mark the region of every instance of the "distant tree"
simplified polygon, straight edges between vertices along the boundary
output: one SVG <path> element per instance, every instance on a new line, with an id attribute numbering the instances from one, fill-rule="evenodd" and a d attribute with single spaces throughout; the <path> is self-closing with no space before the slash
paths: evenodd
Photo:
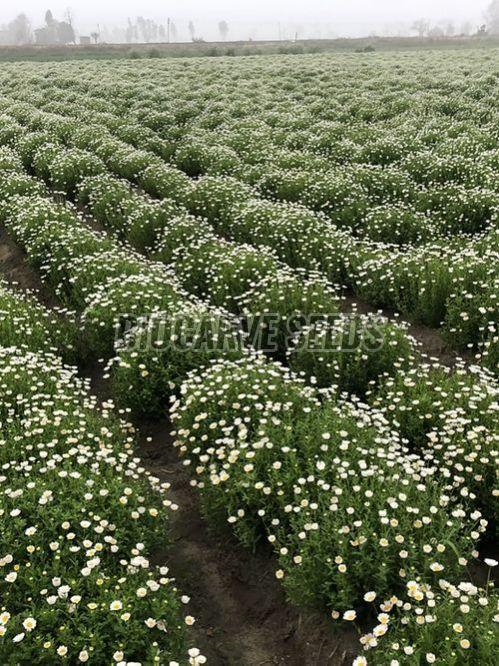
<path id="1" fill-rule="evenodd" d="M 64 13 L 64 18 L 67 23 L 73 27 L 73 13 L 71 9 L 72 8 L 67 7 Z"/>
<path id="2" fill-rule="evenodd" d="M 453 22 L 448 22 L 445 28 L 445 33 L 447 37 L 450 37 L 454 36 L 456 31 L 455 26 Z"/>
<path id="3" fill-rule="evenodd" d="M 127 43 L 132 43 L 134 35 L 134 27 L 129 17 L 127 20 L 127 27 L 125 33 L 125 39 Z"/>
<path id="4" fill-rule="evenodd" d="M 158 29 L 158 34 L 159 40 L 164 42 L 166 39 L 166 33 L 165 26 L 162 24 L 161 24 Z"/>
<path id="5" fill-rule="evenodd" d="M 485 24 L 481 24 L 483 25 L 478 26 L 477 31 L 477 35 L 480 36 L 486 36 L 488 33 L 487 25 Z"/>
<path id="6" fill-rule="evenodd" d="M 465 21 L 461 27 L 460 32 L 463 35 L 468 36 L 472 33 L 473 27 L 470 21 Z"/>
<path id="7" fill-rule="evenodd" d="M 227 36 L 229 31 L 229 27 L 228 23 L 224 20 L 218 23 L 218 27 L 219 33 L 223 41 L 227 40 Z"/>
<path id="8" fill-rule="evenodd" d="M 27 44 L 32 42 L 32 35 L 31 26 L 29 20 L 25 14 L 21 12 L 14 20 L 10 22 L 7 29 L 10 35 L 10 38 L 14 44 L 18 45 Z"/>
<path id="9" fill-rule="evenodd" d="M 431 28 L 430 28 L 428 32 L 428 36 L 432 38 L 441 38 L 445 36 L 444 30 L 440 27 L 439 26 L 435 26 Z"/>
<path id="10" fill-rule="evenodd" d="M 45 26 L 35 30 L 35 34 L 36 42 L 42 44 L 64 44 L 75 43 L 75 34 L 72 22 L 72 13 L 68 8 L 65 13 L 65 21 L 57 21 L 52 14 L 51 10 L 47 10 L 45 14 Z"/>
<path id="11" fill-rule="evenodd" d="M 491 34 L 499 34 L 499 0 L 493 0 L 490 4 L 487 10 L 486 15 L 488 31 Z"/>
<path id="12" fill-rule="evenodd" d="M 178 38 L 178 31 L 176 26 L 174 22 L 170 20 L 170 35 L 171 41 L 176 42 Z"/>
<path id="13" fill-rule="evenodd" d="M 146 22 L 144 18 L 142 16 L 138 16 L 136 20 L 136 24 L 137 28 L 138 31 L 141 36 L 141 40 L 145 42 L 148 42 L 149 40 L 147 32 Z"/>
<path id="14" fill-rule="evenodd" d="M 301 24 L 297 24 L 295 27 L 294 34 L 294 38 L 296 42 L 299 38 L 303 39 L 304 37 L 305 31 L 305 27 Z"/>
<path id="15" fill-rule="evenodd" d="M 189 33 L 192 41 L 196 40 L 195 39 L 196 34 L 195 27 L 193 21 L 189 21 L 188 28 Z"/>
<path id="16" fill-rule="evenodd" d="M 93 31 L 90 35 L 93 40 L 95 44 L 97 44 L 99 40 L 99 32 L 95 31 Z"/>
<path id="17" fill-rule="evenodd" d="M 158 24 L 153 20 L 147 20 L 147 27 L 149 38 L 150 41 L 157 42 L 158 38 Z"/>
<path id="18" fill-rule="evenodd" d="M 413 31 L 417 32 L 420 38 L 424 37 L 429 31 L 430 27 L 430 22 L 426 19 L 423 18 L 416 20 L 413 24 L 411 28 Z"/>
<path id="19" fill-rule="evenodd" d="M 57 39 L 60 44 L 66 44 L 75 43 L 75 35 L 74 30 L 71 24 L 65 21 L 57 22 Z"/>
<path id="20" fill-rule="evenodd" d="M 142 41 L 148 43 L 157 40 L 158 34 L 158 26 L 153 20 L 149 19 L 144 19 L 143 17 L 139 16 L 136 21 L 137 25 L 137 29 L 141 37 Z"/>

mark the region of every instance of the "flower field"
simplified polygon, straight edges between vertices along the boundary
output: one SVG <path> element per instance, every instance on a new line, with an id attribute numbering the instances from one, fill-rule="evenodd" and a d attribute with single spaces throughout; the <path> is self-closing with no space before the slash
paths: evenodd
<path id="1" fill-rule="evenodd" d="M 495 665 L 498 648 L 499 601 L 494 585 L 497 562 L 499 427 L 499 76 L 494 51 L 281 56 L 179 60 L 5 64 L 0 72 L 0 226 L 51 299 L 26 292 L 6 274 L 0 277 L 0 664 L 209 664 L 189 610 L 189 598 L 168 567 L 171 516 L 178 508 L 165 481 L 141 460 L 140 433 L 143 424 L 167 422 L 172 435 L 163 447 L 174 447 L 210 527 L 252 551 L 265 551 L 289 604 L 323 619 L 330 645 L 354 627 L 358 636 L 348 651 L 325 658 L 311 649 L 306 664 Z M 85 374 L 90 365 L 109 386 L 110 399 L 97 399 Z"/>

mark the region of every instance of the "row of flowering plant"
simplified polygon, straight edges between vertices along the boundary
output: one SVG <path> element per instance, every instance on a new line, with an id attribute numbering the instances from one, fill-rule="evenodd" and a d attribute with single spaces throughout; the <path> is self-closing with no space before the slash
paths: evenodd
<path id="1" fill-rule="evenodd" d="M 15 293 L 2 284 L 0 291 L 3 315 L 0 336 L 1 393 L 0 410 L 0 494 L 2 498 L 0 516 L 2 538 L 0 550 L 0 658 L 3 663 L 165 663 L 203 664 L 199 650 L 186 648 L 186 627 L 193 619 L 182 611 L 183 601 L 166 566 L 154 567 L 150 560 L 158 545 L 167 541 L 168 515 L 177 508 L 168 496 L 169 484 L 162 483 L 145 470 L 135 453 L 133 428 L 118 418 L 111 402 L 99 407 L 89 391 L 89 383 L 78 378 L 75 368 L 65 365 L 56 353 L 74 354 L 71 330 L 32 298 Z M 13 345 L 22 340 L 22 348 Z"/>

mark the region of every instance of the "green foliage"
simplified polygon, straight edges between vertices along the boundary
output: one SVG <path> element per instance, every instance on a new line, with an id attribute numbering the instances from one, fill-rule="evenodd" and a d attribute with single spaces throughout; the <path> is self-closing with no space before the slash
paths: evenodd
<path id="1" fill-rule="evenodd" d="M 167 659 L 180 658 L 186 651 L 179 600 L 171 580 L 149 562 L 154 546 L 163 541 L 167 520 L 165 489 L 143 469 L 138 470 L 134 459 L 133 440 L 126 426 L 108 409 L 103 413 L 88 392 L 87 386 L 54 356 L 1 348 L 0 353 L 2 395 L 16 396 L 14 409 L 4 400 L 0 406 L 1 434 L 5 446 L 0 447 L 0 460 L 6 485 L 2 492 L 3 511 L 1 516 L 3 585 L 1 623 L 0 657 L 3 663 L 35 660 L 41 663 L 51 663 L 65 657 L 72 663 L 86 660 L 86 654 L 100 663 L 109 662 L 122 651 L 124 659 L 153 659 L 161 652 Z M 166 634 L 155 625 L 155 642 L 151 644 L 149 630 L 144 631 L 144 622 L 151 617 L 170 628 Z M 79 618 L 69 631 L 67 616 Z"/>
<path id="2" fill-rule="evenodd" d="M 88 646 L 90 662 L 205 663 L 195 650 L 185 654 L 176 592 L 165 575 L 136 559 L 156 552 L 166 530 L 163 490 L 136 459 L 130 432 L 107 404 L 101 412 L 83 384 L 51 352 L 70 360 L 107 358 L 113 399 L 136 417 L 163 417 L 171 399 L 175 444 L 201 494 L 204 514 L 216 526 L 229 524 L 240 541 L 253 548 L 263 539 L 275 549 L 277 576 L 296 605 L 317 607 L 348 622 L 358 612 L 363 629 L 371 623 L 374 598 L 379 622 L 362 640 L 369 663 L 431 662 L 493 666 L 493 589 L 480 591 L 468 580 L 497 521 L 497 382 L 498 360 L 498 103 L 494 59 L 485 51 L 357 55 L 343 55 L 163 61 L 8 66 L 0 72 L 0 220 L 65 309 L 50 313 L 30 297 L 15 296 L 0 284 L 2 392 L 0 415 L 6 509 L 0 527 L 13 560 L 0 553 L 8 620 L 0 616 L 0 662 L 53 662 L 62 656 L 74 663 Z M 423 356 L 394 313 L 439 331 L 413 330 L 466 355 L 466 362 L 447 367 Z M 342 296 L 384 309 L 386 317 L 340 314 Z M 96 543 L 94 519 L 117 540 Z M 110 607 L 117 598 L 131 615 L 127 622 Z M 27 534 L 27 517 L 40 528 Z M 461 612 L 463 632 L 452 627 Z M 81 524 L 87 510 L 91 528 Z M 282 47 L 302 51 L 301 43 Z"/>
<path id="3" fill-rule="evenodd" d="M 300 331 L 289 353 L 289 365 L 296 373 L 301 373 L 322 388 L 337 386 L 340 391 L 346 391 L 363 398 L 383 379 L 401 369 L 406 370 L 417 362 L 415 341 L 408 335 L 405 327 L 378 315 L 358 315 L 354 313 L 350 315 L 336 315 L 316 322 Z"/>
<path id="4" fill-rule="evenodd" d="M 185 302 L 173 305 L 167 311 L 158 312 L 142 322 L 138 321 L 135 327 L 129 330 L 117 347 L 117 355 L 111 365 L 111 374 L 113 393 L 120 404 L 127 407 L 135 417 L 162 417 L 167 412 L 170 396 L 179 389 L 182 382 L 190 371 L 197 371 L 217 359 L 235 360 L 246 355 L 243 336 L 224 312 Z"/>

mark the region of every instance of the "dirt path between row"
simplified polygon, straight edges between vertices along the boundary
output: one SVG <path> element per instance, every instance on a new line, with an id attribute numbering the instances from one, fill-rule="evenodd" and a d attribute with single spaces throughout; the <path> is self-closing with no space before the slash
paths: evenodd
<path id="1" fill-rule="evenodd" d="M 347 292 L 342 302 L 342 308 L 343 312 L 348 313 L 356 312 L 360 314 L 379 314 L 393 321 L 397 321 L 408 324 L 408 333 L 419 343 L 421 351 L 429 358 L 449 367 L 453 367 L 462 361 L 466 363 L 471 363 L 473 359 L 471 353 L 459 354 L 457 351 L 447 348 L 439 330 L 419 324 L 412 323 L 399 316 L 392 310 L 385 308 L 376 308 L 360 298 L 352 292 Z"/>
<path id="2" fill-rule="evenodd" d="M 170 526 L 171 545 L 166 552 L 155 553 L 155 563 L 168 565 L 181 591 L 192 598 L 186 609 L 197 619 L 192 631 L 193 641 L 213 666 L 261 666 L 273 664 L 291 666 L 341 666 L 351 663 L 358 645 L 354 630 L 332 633 L 331 623 L 325 618 L 300 611 L 287 603 L 281 586 L 274 576 L 275 564 L 270 553 L 264 550 L 253 555 L 235 543 L 231 536 L 216 534 L 209 530 L 201 514 L 198 493 L 190 484 L 190 478 L 172 446 L 169 421 L 165 419 L 159 423 L 145 422 L 137 424 L 140 455 L 146 467 L 155 475 L 171 484 L 170 497 L 180 508 L 171 515 Z M 13 287 L 34 293 L 46 307 L 55 307 L 57 302 L 43 284 L 38 275 L 29 265 L 23 252 L 9 237 L 4 229 L 0 227 L 0 273 Z M 87 366 L 81 368 L 82 374 L 90 378 L 93 391 L 101 401 L 111 398 L 108 384 L 103 378 L 102 367 L 91 361 Z"/>
<path id="3" fill-rule="evenodd" d="M 181 507 L 170 524 L 174 546 L 168 554 L 168 560 L 181 586 L 182 591 L 192 595 L 193 611 L 198 620 L 197 626 L 199 641 L 211 664 L 254 666 L 268 664 L 285 664 L 291 666 L 337 665 L 351 663 L 357 641 L 353 632 L 334 635 L 324 619 L 300 612 L 286 602 L 282 588 L 274 575 L 276 566 L 269 553 L 263 552 L 253 555 L 237 546 L 229 534 L 223 538 L 211 532 L 202 518 L 197 495 L 189 484 L 189 477 L 172 447 L 168 422 L 141 427 L 141 450 L 143 459 L 156 475 L 172 484 L 172 497 Z"/>

